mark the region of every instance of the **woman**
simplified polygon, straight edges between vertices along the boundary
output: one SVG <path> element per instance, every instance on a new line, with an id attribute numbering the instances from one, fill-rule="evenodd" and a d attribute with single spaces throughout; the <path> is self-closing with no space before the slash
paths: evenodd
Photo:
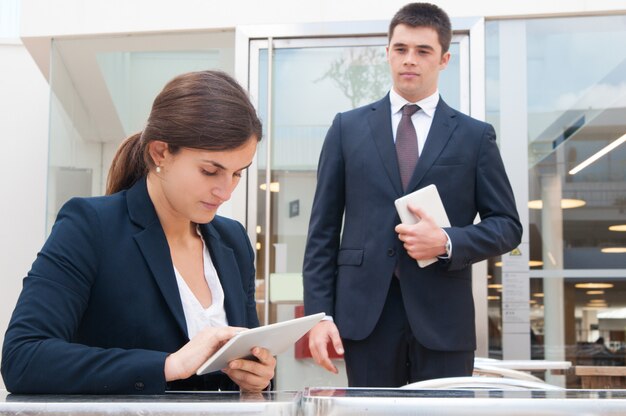
<path id="1" fill-rule="evenodd" d="M 2 374 L 8 390 L 14 393 L 158 394 L 168 390 L 225 390 L 260 391 L 268 386 L 274 373 L 275 360 L 267 350 L 257 347 L 251 352 L 257 360 L 235 360 L 222 372 L 201 376 L 193 375 L 203 362 L 241 328 L 258 326 L 254 297 L 255 276 L 253 251 L 243 227 L 239 223 L 216 215 L 217 208 L 230 197 L 244 170 L 251 164 L 261 133 L 261 124 L 244 90 L 227 74 L 211 71 L 183 74 L 169 82 L 155 100 L 145 130 L 127 139 L 118 150 L 109 173 L 106 197 L 71 199 L 61 210 L 50 235 L 29 272 L 5 337 L 2 355 Z"/>

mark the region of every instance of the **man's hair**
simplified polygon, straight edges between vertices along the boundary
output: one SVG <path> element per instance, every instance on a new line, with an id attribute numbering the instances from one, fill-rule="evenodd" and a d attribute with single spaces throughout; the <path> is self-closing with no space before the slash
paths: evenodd
<path id="1" fill-rule="evenodd" d="M 388 35 L 390 43 L 395 27 L 400 24 L 403 24 L 413 28 L 418 27 L 428 27 L 433 29 L 437 32 L 440 44 L 442 48 L 442 53 L 448 52 L 452 35 L 451 23 L 449 17 L 446 12 L 437 6 L 429 3 L 410 3 L 401 8 L 394 16 L 390 22 Z"/>

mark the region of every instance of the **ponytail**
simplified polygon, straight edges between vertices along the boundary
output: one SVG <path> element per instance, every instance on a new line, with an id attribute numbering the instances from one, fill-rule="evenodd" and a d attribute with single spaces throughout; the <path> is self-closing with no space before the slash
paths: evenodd
<path id="1" fill-rule="evenodd" d="M 197 149 L 209 151 L 227 151 L 239 148 L 250 140 L 262 140 L 262 125 L 246 92 L 234 79 L 224 72 L 216 71 L 200 71 L 180 75 L 171 80 L 155 98 L 149 117 L 143 131 L 128 138 L 121 144 L 113 160 L 107 180 L 106 194 L 109 195 L 130 188 L 140 179 L 147 176 L 154 163 L 147 151 L 148 144 L 152 141 L 158 140 L 167 144 L 171 154 L 182 148 Z"/>
<path id="2" fill-rule="evenodd" d="M 141 132 L 133 135 L 124 140 L 118 149 L 113 159 L 109 172 L 107 180 L 106 194 L 109 195 L 130 188 L 140 179 L 147 174 L 148 169 L 144 155 L 144 146 L 142 145 Z"/>

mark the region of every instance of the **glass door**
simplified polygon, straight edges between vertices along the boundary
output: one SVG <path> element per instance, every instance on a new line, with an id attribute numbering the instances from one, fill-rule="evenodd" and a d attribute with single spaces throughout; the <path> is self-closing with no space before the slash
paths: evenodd
<path id="1" fill-rule="evenodd" d="M 391 84 L 385 49 L 387 42 L 387 35 L 348 37 L 259 39 L 250 41 L 249 88 L 251 94 L 256 100 L 264 125 L 264 138 L 258 149 L 256 169 L 251 169 L 248 181 L 248 228 L 253 245 L 256 244 L 258 289 L 257 293 L 259 316 L 263 324 L 282 320 L 276 306 L 282 303 L 296 303 L 302 300 L 302 266 L 309 219 L 316 183 L 316 172 L 319 155 L 326 133 L 336 113 L 346 111 L 380 99 L 389 91 Z M 467 34 L 455 34 L 451 46 L 452 59 L 440 78 L 440 92 L 448 104 L 469 114 L 469 43 Z"/>

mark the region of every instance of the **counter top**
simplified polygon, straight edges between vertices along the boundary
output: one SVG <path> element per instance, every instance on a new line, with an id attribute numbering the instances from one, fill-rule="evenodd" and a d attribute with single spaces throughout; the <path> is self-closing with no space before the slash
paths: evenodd
<path id="1" fill-rule="evenodd" d="M 404 415 L 455 416 L 490 416 L 495 415 L 518 416 L 538 415 L 545 416 L 562 416 L 582 413 L 587 416 L 614 416 L 626 414 L 626 390 L 509 391 L 495 390 L 425 390 L 337 388 L 308 388 L 303 392 L 273 392 L 254 394 L 242 394 L 235 392 L 170 393 L 158 396 L 104 396 L 14 395 L 0 389 L 0 416 L 66 416 L 79 414 L 83 416 L 105 415 L 110 416 L 221 415 L 302 415 L 307 416 L 360 415 Z"/>
<path id="2" fill-rule="evenodd" d="M 518 416 L 538 415 L 545 416 L 569 416 L 575 414 L 589 416 L 614 416 L 626 414 L 626 391 L 622 390 L 507 391 L 497 390 L 414 390 L 392 389 L 346 389 L 310 388 L 305 390 L 302 396 L 301 408 L 304 416 L 321 415 L 327 416 L 340 415 L 413 415 L 422 414 L 432 416 L 461 416 L 490 416 L 495 415 Z"/>
<path id="3" fill-rule="evenodd" d="M 0 389 L 0 415 L 5 416 L 59 416 L 80 414 L 82 416 L 102 415 L 127 416 L 200 415 L 297 415 L 301 393 L 296 392 L 268 392 L 253 394 L 243 394 L 235 392 L 170 393 L 156 396 L 56 395 L 14 395 Z"/>

